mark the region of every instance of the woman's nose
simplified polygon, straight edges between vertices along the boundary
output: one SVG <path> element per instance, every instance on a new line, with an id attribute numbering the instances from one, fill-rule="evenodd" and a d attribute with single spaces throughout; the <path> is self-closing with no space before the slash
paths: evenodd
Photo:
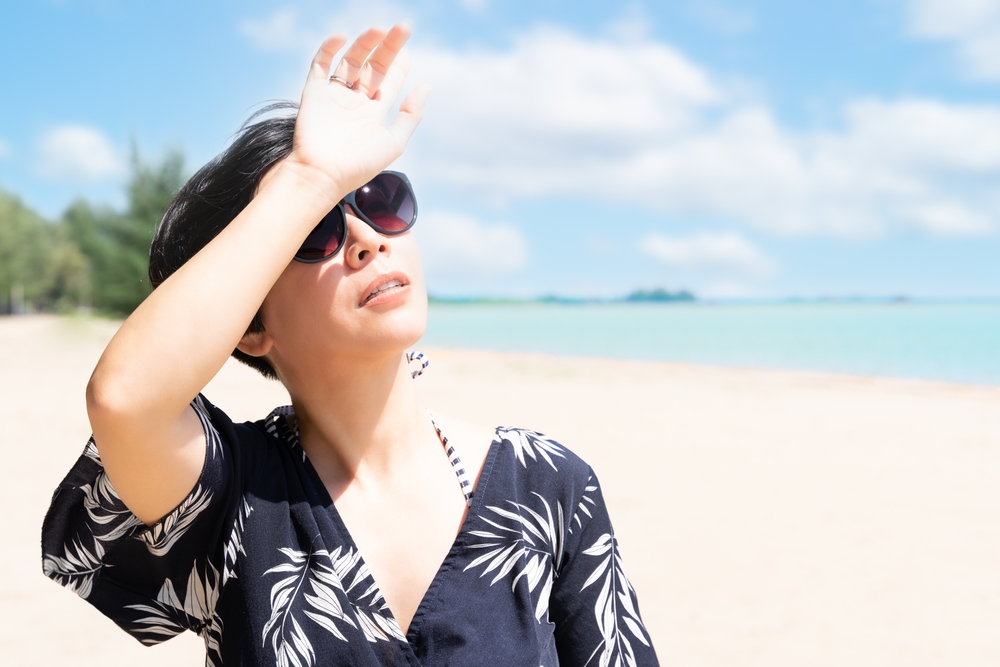
<path id="1" fill-rule="evenodd" d="M 386 243 L 387 239 L 359 218 L 351 207 L 347 205 L 346 212 L 347 237 L 345 251 L 345 260 L 351 268 L 360 268 L 373 259 L 380 253 L 389 253 L 389 247 Z"/>

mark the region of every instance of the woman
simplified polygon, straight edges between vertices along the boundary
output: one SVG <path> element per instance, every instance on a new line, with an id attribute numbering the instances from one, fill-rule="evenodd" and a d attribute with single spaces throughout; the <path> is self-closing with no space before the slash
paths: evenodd
<path id="1" fill-rule="evenodd" d="M 428 90 L 420 86 L 407 96 L 389 126 L 384 121 L 408 69 L 399 52 L 410 35 L 405 27 L 364 32 L 328 72 L 345 39 L 333 36 L 322 45 L 311 67 L 296 117 L 252 119 L 228 149 L 186 183 L 165 216 L 151 248 L 150 277 L 155 290 L 121 327 L 101 358 L 88 385 L 87 404 L 94 437 L 54 497 L 42 534 L 45 574 L 74 590 L 142 642 L 153 645 L 189 628 L 205 638 L 209 665 L 653 665 L 657 662 L 622 568 L 599 486 L 589 467 L 556 442 L 528 430 L 479 428 L 450 418 L 435 422 L 421 405 L 404 353 L 425 331 L 426 296 L 417 246 L 408 231 L 416 218 L 416 199 L 404 175 L 382 171 L 399 156 L 420 120 Z M 231 354 L 284 384 L 293 402 L 256 423 L 235 424 L 199 394 Z"/>

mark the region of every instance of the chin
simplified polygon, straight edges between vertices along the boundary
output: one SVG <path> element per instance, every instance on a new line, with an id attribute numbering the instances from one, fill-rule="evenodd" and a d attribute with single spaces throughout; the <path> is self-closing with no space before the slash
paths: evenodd
<path id="1" fill-rule="evenodd" d="M 399 351 L 403 351 L 413 346 L 422 338 L 426 331 L 427 321 L 427 306 L 426 297 L 397 310 L 386 314 L 383 324 L 382 333 L 386 343 L 394 342 Z"/>
<path id="2" fill-rule="evenodd" d="M 405 302 L 390 309 L 369 310 L 363 313 L 359 329 L 355 330 L 355 339 L 352 346 L 359 352 L 366 353 L 381 351 L 387 354 L 402 353 L 417 343 L 425 334 L 427 322 L 427 299 L 423 292 L 414 292 Z"/>

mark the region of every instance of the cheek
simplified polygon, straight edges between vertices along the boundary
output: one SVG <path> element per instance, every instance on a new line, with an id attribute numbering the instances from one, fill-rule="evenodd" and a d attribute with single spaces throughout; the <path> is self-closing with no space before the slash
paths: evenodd
<path id="1" fill-rule="evenodd" d="M 416 238 L 411 231 L 401 238 L 398 246 L 396 250 L 405 266 L 404 269 L 411 279 L 411 283 L 415 286 L 419 285 L 420 291 L 425 294 L 426 290 L 424 279 L 421 253 L 417 244 Z"/>
<path id="2" fill-rule="evenodd" d="M 312 335 L 324 331 L 328 336 L 330 318 L 337 319 L 337 313 L 346 310 L 347 291 L 336 289 L 343 276 L 343 267 L 338 264 L 331 262 L 322 266 L 294 263 L 286 270 L 272 288 L 262 305 L 265 325 L 278 342 L 295 340 L 297 344 L 305 343 Z"/>
<path id="3" fill-rule="evenodd" d="M 403 324 L 406 331 L 404 337 L 413 339 L 408 345 L 415 344 L 424 334 L 427 326 L 428 312 L 428 301 L 426 284 L 423 273 L 421 257 L 414 241 L 412 254 L 407 257 L 407 274 L 411 280 L 411 296 L 406 311 L 407 321 Z"/>

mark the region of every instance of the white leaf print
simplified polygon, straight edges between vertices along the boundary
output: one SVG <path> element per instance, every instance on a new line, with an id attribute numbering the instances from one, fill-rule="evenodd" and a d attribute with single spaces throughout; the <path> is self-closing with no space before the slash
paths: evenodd
<path id="1" fill-rule="evenodd" d="M 612 549 L 612 535 L 605 533 L 589 548 L 582 552 L 587 555 L 598 556 L 603 555 Z"/>
<path id="2" fill-rule="evenodd" d="M 589 475 L 585 488 L 572 519 L 569 528 L 569 533 L 573 534 L 574 525 L 579 528 L 582 527 L 581 513 L 585 515 L 589 518 L 593 518 L 589 506 L 597 506 L 592 497 L 593 492 L 597 490 L 597 485 L 593 483 L 593 475 Z"/>
<path id="3" fill-rule="evenodd" d="M 634 592 L 625 575 L 621 557 L 613 533 L 603 533 L 589 548 L 582 550 L 583 555 L 601 559 L 581 588 L 581 592 L 598 581 L 603 579 L 595 604 L 594 613 L 599 632 L 603 639 L 594 650 L 592 657 L 600 651 L 599 666 L 622 665 L 635 667 L 636 661 L 632 645 L 620 625 L 625 626 L 630 634 L 644 645 L 650 646 L 645 630 L 634 603 Z"/>
<path id="4" fill-rule="evenodd" d="M 603 575 L 611 559 L 611 556 L 607 556 L 597 567 L 587 579 L 581 588 L 581 591 L 589 586 Z"/>
<path id="5" fill-rule="evenodd" d="M 202 512 L 210 505 L 213 495 L 210 489 L 198 484 L 182 503 L 169 514 L 139 536 L 153 555 L 162 556 L 168 553 L 170 549 L 186 532 Z"/>
<path id="6" fill-rule="evenodd" d="M 305 599 L 316 612 L 306 610 L 305 614 L 324 627 L 338 638 L 344 641 L 348 640 L 333 623 L 334 619 L 344 621 L 353 627 L 354 623 L 345 613 L 341 602 L 337 595 L 337 591 L 342 589 L 337 580 L 336 585 L 331 585 L 326 581 L 321 580 L 319 576 L 322 572 L 316 571 L 317 578 L 308 581 L 314 594 L 305 593 Z M 324 567 L 320 563 L 319 568 Z"/>
<path id="7" fill-rule="evenodd" d="M 86 457 L 103 466 L 94 438 L 91 436 L 85 448 L 84 453 Z"/>
<path id="8" fill-rule="evenodd" d="M 187 627 L 182 624 L 183 616 L 170 609 L 166 609 L 160 605 L 156 606 L 137 604 L 126 607 L 148 615 L 130 620 L 131 630 L 144 645 L 151 646 L 162 642 L 185 631 Z"/>
<path id="9" fill-rule="evenodd" d="M 157 601 L 183 611 L 188 615 L 203 622 L 207 621 L 214 612 L 221 588 L 220 576 L 218 570 L 210 563 L 206 563 L 204 576 L 200 576 L 196 565 L 189 575 L 184 599 L 180 600 L 174 590 L 172 583 L 169 579 L 165 581 L 157 597 Z"/>
<path id="10" fill-rule="evenodd" d="M 290 641 L 283 640 L 280 644 L 274 644 L 276 664 L 279 667 L 306 667 L 315 663 L 315 652 L 296 619 L 291 617 L 291 628 L 288 636 Z"/>
<path id="11" fill-rule="evenodd" d="M 145 645 L 157 644 L 189 628 L 198 633 L 205 642 L 207 654 L 206 664 L 221 667 L 221 646 L 223 623 L 216 610 L 221 587 L 220 573 L 210 562 L 206 562 L 204 571 L 200 572 L 196 561 L 189 575 L 183 599 L 177 593 L 170 578 L 164 581 L 155 601 L 150 605 L 129 605 L 125 607 L 146 614 L 130 620 L 132 633 Z"/>
<path id="12" fill-rule="evenodd" d="M 361 628 L 369 642 L 387 641 L 391 638 L 405 642 L 406 638 L 396 620 L 390 616 L 384 616 L 372 610 L 366 610 L 355 606 L 355 612 Z"/>
<path id="13" fill-rule="evenodd" d="M 246 555 L 242 544 L 242 538 L 246 521 L 253 510 L 246 498 L 242 496 L 238 513 L 229 539 L 224 547 L 223 558 L 223 570 L 222 577 L 224 586 L 230 578 L 236 578 L 235 569 L 237 560 L 240 554 Z"/>
<path id="14" fill-rule="evenodd" d="M 296 617 L 298 611 L 342 641 L 350 641 L 344 631 L 344 625 L 357 629 L 358 625 L 369 642 L 406 638 L 392 617 L 384 617 L 375 609 L 363 610 L 352 604 L 358 623 L 353 619 L 344 606 L 347 592 L 342 582 L 357 569 L 350 588 L 360 585 L 371 576 L 361 562 L 359 554 L 352 549 L 338 548 L 331 553 L 322 549 L 311 553 L 285 548 L 278 549 L 288 561 L 270 569 L 264 574 L 290 574 L 271 586 L 271 615 L 263 630 L 264 646 L 270 640 L 278 665 L 308 667 L 315 664 L 315 653 Z M 360 597 L 371 597 L 372 604 L 382 603 L 384 609 L 384 601 L 376 587 L 370 586 Z"/>
<path id="15" fill-rule="evenodd" d="M 101 468 L 92 483 L 78 487 L 83 496 L 82 503 L 90 520 L 84 526 L 90 532 L 84 531 L 64 544 L 61 555 L 43 554 L 43 571 L 48 576 L 86 599 L 90 596 L 95 578 L 100 569 L 104 567 L 105 543 L 115 541 L 131 534 L 142 527 L 142 522 L 130 512 L 120 499 L 109 481 L 105 471 Z M 87 456 L 100 465 L 100 460 L 92 437 L 84 451 Z M 85 547 L 85 542 L 92 542 L 91 548 Z"/>
<path id="16" fill-rule="evenodd" d="M 527 457 L 534 462 L 540 458 L 544 460 L 555 470 L 557 469 L 552 457 L 565 458 L 564 449 L 560 444 L 547 437 L 532 431 L 517 429 L 501 429 L 507 440 L 513 445 L 515 456 L 522 465 L 527 468 Z"/>
<path id="17" fill-rule="evenodd" d="M 485 564 L 480 577 L 496 571 L 490 583 L 490 587 L 514 572 L 511 582 L 512 591 L 523 577 L 530 594 L 538 589 L 535 612 L 536 620 L 541 620 L 548 610 L 549 598 L 555 572 L 562 560 L 564 547 L 564 526 L 562 506 L 556 501 L 556 516 L 552 512 L 551 507 L 542 495 L 533 493 L 543 511 L 536 511 L 523 504 L 507 501 L 514 511 L 490 505 L 486 508 L 500 519 L 496 520 L 480 515 L 480 519 L 493 527 L 496 531 L 480 530 L 470 531 L 471 535 L 480 538 L 480 542 L 470 544 L 470 548 L 488 550 L 468 563 L 464 571 L 474 570 Z M 539 583 L 544 581 L 540 589 Z"/>
<path id="18" fill-rule="evenodd" d="M 63 556 L 45 555 L 43 559 L 43 570 L 46 575 L 77 594 L 86 600 L 92 591 L 93 582 L 97 573 L 103 566 L 104 548 L 100 541 L 94 539 L 92 551 L 85 548 L 79 539 L 74 539 L 64 545 Z"/>
<path id="19" fill-rule="evenodd" d="M 192 406 L 202 425 L 206 438 L 207 455 L 214 457 L 224 458 L 225 451 L 222 445 L 221 436 L 215 426 L 212 422 L 207 409 L 201 396 L 199 395 L 192 402 Z"/>
<path id="20" fill-rule="evenodd" d="M 143 523 L 132 514 L 122 502 L 111 484 L 105 472 L 101 470 L 92 484 L 85 485 L 79 488 L 84 493 L 83 504 L 93 525 L 93 534 L 95 539 L 104 542 L 113 541 L 129 533 Z M 103 526 L 103 530 L 98 531 L 97 526 Z"/>
<path id="21" fill-rule="evenodd" d="M 392 615 L 367 565 L 360 559 L 360 554 L 352 549 L 347 549 L 341 556 L 332 558 L 334 572 L 339 582 L 346 581 L 353 570 L 354 575 L 349 586 L 345 587 L 345 593 L 351 593 L 354 589 L 367 584 L 367 588 L 350 599 L 360 627 L 369 642 L 387 641 L 391 638 L 405 640 L 405 635 Z M 318 575 L 321 579 L 329 575 L 321 571 Z M 340 548 L 333 553 L 339 553 Z"/>

